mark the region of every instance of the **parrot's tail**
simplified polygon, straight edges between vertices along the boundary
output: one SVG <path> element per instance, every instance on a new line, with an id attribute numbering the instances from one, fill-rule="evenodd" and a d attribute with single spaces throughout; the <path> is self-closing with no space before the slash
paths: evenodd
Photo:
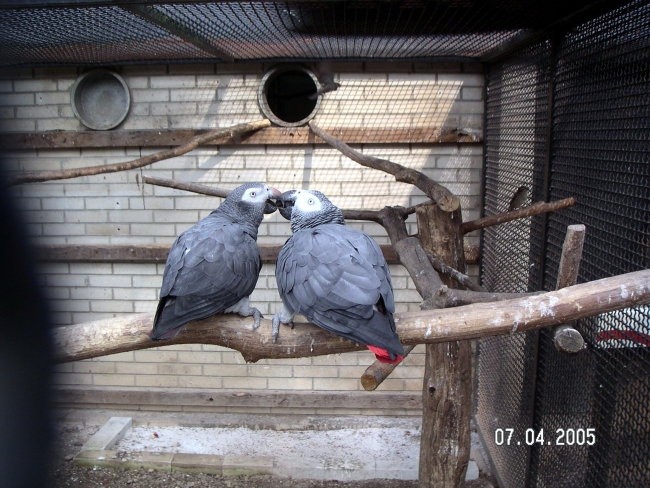
<path id="1" fill-rule="evenodd" d="M 404 358 L 404 356 L 390 353 L 388 350 L 381 348 L 377 346 L 367 345 L 368 349 L 375 354 L 377 360 L 383 363 L 393 364 L 397 364 L 401 362 Z"/>

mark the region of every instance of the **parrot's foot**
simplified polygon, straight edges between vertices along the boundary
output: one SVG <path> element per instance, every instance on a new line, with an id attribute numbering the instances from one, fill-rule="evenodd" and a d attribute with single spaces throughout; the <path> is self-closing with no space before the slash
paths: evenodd
<path id="1" fill-rule="evenodd" d="M 272 337 L 273 343 L 276 343 L 279 336 L 280 325 L 282 324 L 289 325 L 293 330 L 294 326 L 294 323 L 292 319 L 285 322 L 281 318 L 280 314 L 275 314 L 272 320 Z"/>
<path id="2" fill-rule="evenodd" d="M 253 331 L 258 329 L 260 327 L 260 323 L 263 316 L 261 312 L 256 308 L 252 307 L 251 309 L 254 320 L 252 327 Z"/>
<path id="3" fill-rule="evenodd" d="M 223 312 L 228 313 L 236 313 L 243 317 L 253 316 L 254 320 L 252 327 L 253 331 L 259 328 L 261 320 L 263 317 L 262 313 L 255 307 L 250 306 L 250 302 L 249 297 L 245 297 L 231 307 L 228 308 Z"/>
<path id="4" fill-rule="evenodd" d="M 280 323 L 280 319 L 278 315 L 277 314 L 273 316 L 272 323 L 272 339 L 273 343 L 276 343 L 279 335 Z"/>
<path id="5" fill-rule="evenodd" d="M 294 325 L 293 321 L 294 313 L 289 310 L 283 305 L 281 310 L 277 312 L 274 316 L 272 320 L 272 339 L 275 344 L 279 335 L 280 325 L 281 323 L 290 325 L 293 330 Z"/>

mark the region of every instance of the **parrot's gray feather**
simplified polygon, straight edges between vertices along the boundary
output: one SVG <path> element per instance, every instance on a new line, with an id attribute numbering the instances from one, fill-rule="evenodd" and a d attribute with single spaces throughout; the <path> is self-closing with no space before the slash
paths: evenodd
<path id="1" fill-rule="evenodd" d="M 241 299 L 250 295 L 254 289 L 261 267 L 261 259 L 255 239 L 245 232 L 245 227 L 219 215 L 212 214 L 198 225 L 182 234 L 173 245 L 166 264 L 161 292 L 161 299 L 156 315 L 155 338 L 167 338 L 167 333 L 192 320 L 203 318 L 222 312 L 235 304 Z"/>
<path id="2" fill-rule="evenodd" d="M 174 337 L 183 325 L 190 321 L 204 318 L 226 311 L 251 294 L 255 287 L 261 267 L 261 260 L 256 241 L 258 228 L 270 204 L 268 198 L 281 196 L 280 192 L 261 183 L 249 183 L 239 187 L 229 194 L 220 207 L 180 235 L 172 245 L 166 263 L 160 293 L 160 299 L 154 320 L 154 325 L 151 335 L 152 339 L 164 339 Z"/>
<path id="3" fill-rule="evenodd" d="M 276 269 L 276 276 L 280 294 L 286 307 L 292 312 L 304 315 L 311 321 L 322 327 L 361 343 L 381 346 L 395 354 L 403 354 L 403 350 L 395 334 L 395 326 L 392 317 L 395 308 L 394 299 L 388 267 L 378 245 L 369 236 L 339 224 L 324 224 L 316 227 L 300 230 L 289 239 L 279 254 Z"/>

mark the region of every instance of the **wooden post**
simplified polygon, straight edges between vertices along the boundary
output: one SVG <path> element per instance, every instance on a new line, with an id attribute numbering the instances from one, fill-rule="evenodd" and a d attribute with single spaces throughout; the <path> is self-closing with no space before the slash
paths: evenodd
<path id="1" fill-rule="evenodd" d="M 419 488 L 454 488 L 463 484 L 470 451 L 470 423 L 472 399 L 471 364 L 471 346 L 469 341 L 454 341 L 427 345 L 423 389 L 423 412 L 419 470 Z M 416 209 L 419 235 L 423 248 L 445 264 L 461 272 L 465 271 L 463 247 L 462 217 L 460 208 L 452 212 L 444 212 L 436 204 Z M 448 286 L 452 284 L 450 277 L 442 277 Z"/>
<path id="2" fill-rule="evenodd" d="M 556 289 L 559 289 L 574 285 L 576 283 L 583 250 L 586 228 L 583 224 L 568 225 L 559 265 Z M 568 353 L 576 353 L 583 350 L 586 347 L 584 339 L 578 330 L 570 323 L 556 327 L 553 332 L 553 341 L 555 346 L 558 351 Z"/>

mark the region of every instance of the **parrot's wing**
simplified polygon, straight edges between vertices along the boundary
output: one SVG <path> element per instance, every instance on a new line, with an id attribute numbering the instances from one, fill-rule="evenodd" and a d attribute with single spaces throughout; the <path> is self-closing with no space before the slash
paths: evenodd
<path id="1" fill-rule="evenodd" d="M 311 229 L 304 229 L 297 232 L 290 238 L 280 252 L 276 268 L 276 275 L 279 291 L 285 305 L 292 312 L 301 314 L 317 325 L 338 334 L 364 344 L 380 346 L 403 355 L 403 350 L 397 339 L 392 314 L 394 310 L 394 300 L 388 267 L 378 245 L 367 235 L 342 225 L 327 224 Z"/>
<path id="2" fill-rule="evenodd" d="M 251 294 L 257 281 L 261 267 L 261 260 L 255 240 L 248 234 L 242 226 L 227 219 L 208 217 L 180 235 L 174 243 L 168 257 L 163 277 L 159 304 L 151 337 L 157 339 L 173 336 L 183 324 L 221 312 L 237 303 L 241 299 Z"/>

